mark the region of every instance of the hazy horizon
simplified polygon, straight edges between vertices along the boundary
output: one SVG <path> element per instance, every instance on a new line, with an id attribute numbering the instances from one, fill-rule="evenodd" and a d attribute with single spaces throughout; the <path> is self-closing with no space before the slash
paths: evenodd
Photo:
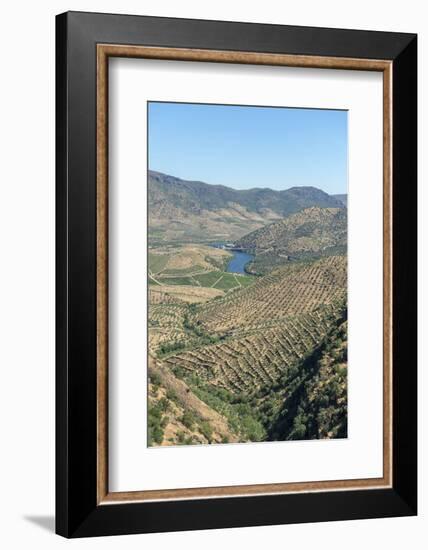
<path id="1" fill-rule="evenodd" d="M 296 187 L 314 187 L 330 194 L 347 194 L 348 149 L 347 138 L 347 111 L 299 108 L 220 105 L 187 103 L 148 102 L 148 155 L 149 169 L 188 181 L 199 181 L 212 185 L 220 185 L 237 190 L 266 189 L 281 191 Z"/>

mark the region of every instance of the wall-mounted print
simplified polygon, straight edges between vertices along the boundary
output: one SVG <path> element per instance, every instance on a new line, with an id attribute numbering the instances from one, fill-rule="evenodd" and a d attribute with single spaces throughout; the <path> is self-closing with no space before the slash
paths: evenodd
<path id="1" fill-rule="evenodd" d="M 74 12 L 56 17 L 56 210 L 56 532 L 67 538 L 408 516 L 417 514 L 417 240 L 417 112 L 417 38 L 414 34 Z"/>
<path id="2" fill-rule="evenodd" d="M 341 110 L 161 102 L 152 101 L 148 103 L 148 357 L 148 446 L 193 445 L 347 438 L 347 243 L 348 111 Z"/>

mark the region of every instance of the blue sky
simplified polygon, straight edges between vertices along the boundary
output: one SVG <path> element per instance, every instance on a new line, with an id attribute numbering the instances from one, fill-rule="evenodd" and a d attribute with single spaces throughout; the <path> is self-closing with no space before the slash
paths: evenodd
<path id="1" fill-rule="evenodd" d="M 150 102 L 148 107 L 149 119 L 149 168 L 184 179 L 204 181 L 211 184 L 221 184 L 237 189 L 247 189 L 255 187 L 269 187 L 276 190 L 287 189 L 294 186 L 314 186 L 331 194 L 347 192 L 347 111 L 192 104 Z"/>

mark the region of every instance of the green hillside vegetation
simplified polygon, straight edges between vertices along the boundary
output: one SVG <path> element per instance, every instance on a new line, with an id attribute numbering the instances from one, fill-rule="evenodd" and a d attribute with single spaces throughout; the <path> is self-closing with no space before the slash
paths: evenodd
<path id="1" fill-rule="evenodd" d="M 304 357 L 299 365 L 296 365 L 281 378 L 278 383 L 279 391 L 272 391 L 262 405 L 262 420 L 267 429 L 267 439 L 272 440 L 285 440 L 339 438 L 347 438 L 347 331 L 346 310 L 343 310 L 341 316 L 322 340 L 318 346 Z"/>
<path id="2" fill-rule="evenodd" d="M 148 412 L 147 441 L 149 446 L 177 444 L 182 445 L 237 442 L 237 438 L 235 434 L 229 427 L 227 419 L 198 398 L 183 381 L 179 380 L 172 375 L 153 363 L 149 371 L 148 399 L 149 403 Z"/>

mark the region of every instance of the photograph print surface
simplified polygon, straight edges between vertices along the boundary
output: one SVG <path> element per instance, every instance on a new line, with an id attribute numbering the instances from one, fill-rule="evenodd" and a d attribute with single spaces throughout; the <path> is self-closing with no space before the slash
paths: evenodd
<path id="1" fill-rule="evenodd" d="M 148 389 L 148 447 L 347 438 L 347 201 L 348 141 L 347 112 L 338 110 L 180 103 L 148 102 Z"/>

